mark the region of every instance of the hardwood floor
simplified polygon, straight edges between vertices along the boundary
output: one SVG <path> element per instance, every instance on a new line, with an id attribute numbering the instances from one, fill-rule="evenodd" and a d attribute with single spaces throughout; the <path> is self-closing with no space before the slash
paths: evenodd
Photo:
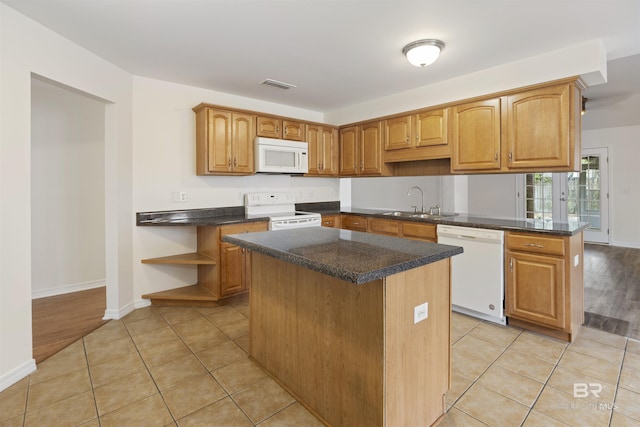
<path id="1" fill-rule="evenodd" d="M 640 339 L 640 249 L 591 244 L 585 244 L 584 266 L 585 302 L 585 326 L 603 330 L 636 339 Z"/>
<path id="2" fill-rule="evenodd" d="M 89 290 L 32 300 L 33 355 L 37 364 L 103 325 L 106 321 L 102 320 L 106 307 L 106 288 L 103 287 Z"/>

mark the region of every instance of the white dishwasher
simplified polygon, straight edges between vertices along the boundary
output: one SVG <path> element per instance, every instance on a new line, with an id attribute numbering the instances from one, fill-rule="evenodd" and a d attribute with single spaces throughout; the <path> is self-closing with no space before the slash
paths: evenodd
<path id="1" fill-rule="evenodd" d="M 452 309 L 458 312 L 504 325 L 506 321 L 503 308 L 504 300 L 504 231 L 444 225 L 437 225 L 438 243 L 464 247 L 464 252 L 451 258 L 452 262 L 451 276 L 452 288 Z"/>

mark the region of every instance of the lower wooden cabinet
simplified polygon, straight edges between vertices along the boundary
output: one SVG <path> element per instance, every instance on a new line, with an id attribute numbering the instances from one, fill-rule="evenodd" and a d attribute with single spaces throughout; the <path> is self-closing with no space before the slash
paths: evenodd
<path id="1" fill-rule="evenodd" d="M 425 223 L 412 222 L 408 221 L 403 221 L 401 224 L 401 237 L 412 239 L 428 241 L 433 242 L 437 242 L 437 232 L 435 224 Z"/>
<path id="2" fill-rule="evenodd" d="M 341 222 L 342 220 L 341 228 L 351 230 L 366 232 L 368 231 L 368 221 L 367 217 L 356 215 L 342 215 Z"/>
<path id="3" fill-rule="evenodd" d="M 341 226 L 341 216 L 339 215 L 323 215 L 321 221 L 321 225 L 325 227 L 336 228 L 340 228 Z"/>
<path id="4" fill-rule="evenodd" d="M 382 219 L 376 218 L 368 218 L 368 232 L 372 233 L 379 234 L 387 235 L 397 237 L 400 233 L 400 225 L 399 221 Z"/>
<path id="5" fill-rule="evenodd" d="M 509 323 L 567 340 L 571 342 L 584 319 L 583 288 L 583 233 L 569 237 L 551 236 L 543 236 L 536 234 L 511 232 L 506 234 L 505 267 L 505 288 L 506 314 L 509 319 Z"/>

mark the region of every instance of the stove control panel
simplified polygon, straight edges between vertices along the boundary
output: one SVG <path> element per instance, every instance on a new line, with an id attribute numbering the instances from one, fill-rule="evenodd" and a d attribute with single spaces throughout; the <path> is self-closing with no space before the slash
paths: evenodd
<path id="1" fill-rule="evenodd" d="M 245 193 L 245 206 L 279 205 L 288 205 L 295 204 L 295 194 L 288 192 L 258 192 L 254 193 Z"/>

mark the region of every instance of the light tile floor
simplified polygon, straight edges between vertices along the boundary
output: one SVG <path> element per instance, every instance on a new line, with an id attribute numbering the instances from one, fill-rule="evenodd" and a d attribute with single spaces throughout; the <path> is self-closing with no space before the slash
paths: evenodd
<path id="1" fill-rule="evenodd" d="M 121 320 L 112 321 L 40 364 L 37 371 L 0 394 L 0 426 L 149 426 L 153 425 L 206 426 L 320 426 L 319 421 L 248 358 L 248 305 L 246 301 L 230 306 L 211 308 L 146 308 L 137 310 Z M 511 327 L 503 327 L 454 313 L 452 329 L 452 387 L 446 397 L 449 410 L 440 426 L 640 426 L 640 342 L 584 327 L 575 342 L 570 344 Z"/>

